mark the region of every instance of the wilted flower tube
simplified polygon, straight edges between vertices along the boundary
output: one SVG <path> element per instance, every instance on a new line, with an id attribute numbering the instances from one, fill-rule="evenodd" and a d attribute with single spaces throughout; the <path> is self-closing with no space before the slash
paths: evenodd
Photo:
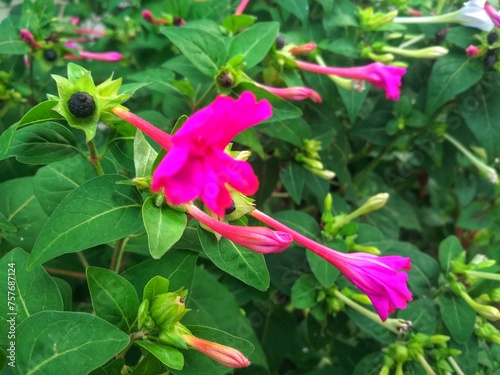
<path id="1" fill-rule="evenodd" d="M 142 18 L 146 21 L 152 24 L 166 24 L 168 20 L 164 19 L 159 19 L 155 18 L 150 10 L 145 9 L 142 13 Z"/>
<path id="2" fill-rule="evenodd" d="M 412 300 L 412 295 L 406 283 L 408 278 L 407 273 L 401 271 L 411 269 L 410 259 L 399 256 L 379 256 L 363 253 L 353 253 L 347 254 L 336 251 L 318 243 L 304 236 L 258 210 L 252 210 L 252 216 L 275 229 L 291 234 L 294 240 L 323 258 L 335 266 L 354 284 L 369 297 L 382 321 L 386 320 L 389 314 L 394 312 L 396 308 L 406 308 L 408 302 Z"/>
<path id="3" fill-rule="evenodd" d="M 186 204 L 185 207 L 187 212 L 192 216 L 211 229 L 235 243 L 236 243 L 256 252 L 264 254 L 281 252 L 288 248 L 293 241 L 292 236 L 285 232 L 274 231 L 265 227 L 241 226 L 229 225 L 211 217 L 192 204 Z"/>

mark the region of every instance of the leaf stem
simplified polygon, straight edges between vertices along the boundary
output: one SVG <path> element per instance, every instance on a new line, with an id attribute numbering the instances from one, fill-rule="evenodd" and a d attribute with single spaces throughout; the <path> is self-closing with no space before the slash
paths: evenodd
<path id="1" fill-rule="evenodd" d="M 100 158 L 95 144 L 93 140 L 90 140 L 87 144 L 89 149 L 90 155 L 88 159 L 94 170 L 98 176 L 104 175 L 104 172 L 100 163 Z"/>
<path id="2" fill-rule="evenodd" d="M 110 266 L 110 269 L 116 271 L 114 272 L 119 273 L 122 261 L 124 251 L 126 243 L 127 243 L 129 238 L 127 237 L 125 238 L 121 238 L 116 241 L 114 249 Z"/>
<path id="3" fill-rule="evenodd" d="M 203 102 L 211 92 L 215 85 L 213 82 L 208 89 L 207 89 L 199 100 L 193 104 L 193 112 L 197 110 L 201 103 L 203 103 Z"/>
<path id="4" fill-rule="evenodd" d="M 44 267 L 47 272 L 52 275 L 55 275 L 66 276 L 85 280 L 87 275 L 83 272 L 72 271 L 49 267 Z"/>
<path id="5" fill-rule="evenodd" d="M 458 375 L 465 375 L 465 374 L 453 357 L 452 358 L 451 356 L 447 358 L 448 361 Z"/>
<path id="6" fill-rule="evenodd" d="M 90 265 L 87 260 L 83 253 L 84 252 L 78 251 L 77 253 L 78 257 L 83 265 L 85 269 L 89 267 Z"/>
<path id="7" fill-rule="evenodd" d="M 134 342 L 138 339 L 141 339 L 147 336 L 147 333 L 142 330 L 139 331 L 135 332 L 134 332 L 129 335 L 130 339 L 130 341 L 126 348 L 116 355 L 115 358 L 124 358 L 129 349 L 133 346 Z"/>
<path id="8" fill-rule="evenodd" d="M 423 356 L 422 354 L 417 354 L 417 358 L 420 363 L 421 364 L 428 375 L 437 375 Z"/>

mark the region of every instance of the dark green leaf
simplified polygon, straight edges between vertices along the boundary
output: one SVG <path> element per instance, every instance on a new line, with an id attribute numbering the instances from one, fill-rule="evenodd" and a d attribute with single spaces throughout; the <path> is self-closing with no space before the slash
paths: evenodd
<path id="1" fill-rule="evenodd" d="M 258 134 L 254 128 L 250 128 L 237 135 L 233 140 L 233 141 L 241 144 L 246 146 L 250 148 L 254 151 L 262 158 L 264 158 L 264 151 L 261 144 Z"/>
<path id="2" fill-rule="evenodd" d="M 409 303 L 406 309 L 399 310 L 397 315 L 398 319 L 404 319 L 412 322 L 412 330 L 431 335 L 435 333 L 435 328 L 438 323 L 438 316 L 437 304 L 433 301 L 429 299 L 419 299 Z"/>
<path id="3" fill-rule="evenodd" d="M 305 181 L 305 177 L 304 168 L 299 164 L 292 161 L 286 165 L 283 169 L 281 169 L 279 174 L 283 184 L 286 189 L 289 193 L 293 200 L 296 204 L 300 204 L 302 197 L 302 192 L 304 185 Z"/>
<path id="4" fill-rule="evenodd" d="M 299 309 L 310 308 L 316 305 L 317 301 L 318 289 L 318 285 L 316 280 L 314 276 L 310 274 L 305 274 L 298 279 L 294 284 L 291 290 L 291 297 L 292 303 L 294 307 Z"/>
<path id="5" fill-rule="evenodd" d="M 304 21 L 307 19 L 309 12 L 309 4 L 307 0 L 296 0 L 292 1 L 284 0 L 275 0 L 284 10 L 289 12 L 293 14 L 301 20 Z"/>
<path id="6" fill-rule="evenodd" d="M 299 147 L 303 147 L 303 140 L 306 139 L 311 138 L 311 131 L 309 126 L 304 120 L 299 118 L 294 120 L 267 122 L 257 126 L 257 130 L 274 138 L 285 141 Z"/>
<path id="7" fill-rule="evenodd" d="M 316 254 L 311 251 L 307 251 L 306 256 L 308 263 L 314 275 L 321 285 L 325 288 L 330 288 L 334 285 L 336 278 L 340 275 L 340 271 L 325 259 Z"/>
<path id="8" fill-rule="evenodd" d="M 183 212 L 177 211 L 170 207 L 166 206 L 157 207 L 154 201 L 154 197 L 149 197 L 144 203 L 142 207 L 142 214 L 144 225 L 148 238 L 148 244 L 151 255 L 154 259 L 160 259 L 181 237 L 187 225 L 187 215 Z"/>
<path id="9" fill-rule="evenodd" d="M 362 92 L 358 92 L 353 90 L 349 90 L 345 89 L 340 86 L 336 86 L 347 110 L 348 115 L 351 123 L 354 123 L 369 91 L 370 91 L 368 86 Z"/>
<path id="10" fill-rule="evenodd" d="M 457 237 L 453 236 L 449 236 L 441 242 L 439 246 L 439 260 L 442 270 L 448 275 L 452 270 L 452 266 L 451 264 L 463 251 L 461 244 Z"/>
<path id="11" fill-rule="evenodd" d="M 473 334 L 467 341 L 463 343 L 457 342 L 453 342 L 448 345 L 461 351 L 461 354 L 455 357 L 456 362 L 464 374 L 476 374 L 478 371 L 478 365 L 482 362 L 480 359 L 480 348 L 478 338 Z M 491 375 L 499 375 L 495 373 Z M 492 356 L 488 356 L 491 358 Z"/>
<path id="12" fill-rule="evenodd" d="M 56 209 L 43 228 L 31 253 L 30 268 L 63 254 L 74 252 L 121 238 L 125 237 L 141 229 L 142 225 L 141 214 L 141 198 L 135 187 L 116 183 L 125 180 L 122 175 L 103 175 L 89 180 L 68 194 Z"/>
<path id="13" fill-rule="evenodd" d="M 92 305 L 96 315 L 111 323 L 115 326 L 128 333 L 130 333 L 136 319 L 139 305 L 139 301 L 135 289 L 126 279 L 112 271 L 103 268 L 93 267 L 87 267 L 86 272 L 88 285 L 92 301 Z"/>
<path id="14" fill-rule="evenodd" d="M 18 325 L 17 333 L 22 339 L 17 347 L 16 375 L 25 375 L 65 373 L 75 375 L 85 375 L 106 362 L 126 347 L 130 341 L 129 336 L 101 318 L 87 313 L 73 312 L 42 311 L 26 319 Z"/>
<path id="15" fill-rule="evenodd" d="M 205 253 L 216 266 L 245 283 L 262 291 L 267 290 L 270 282 L 270 278 L 263 255 L 252 251 L 234 243 L 223 237 L 218 240 L 214 234 L 200 228 L 198 231 L 200 241 Z"/>
<path id="16" fill-rule="evenodd" d="M 19 128 L 23 127 L 27 125 L 54 120 L 62 119 L 64 117 L 57 112 L 56 112 L 51 109 L 59 102 L 56 100 L 48 100 L 38 104 L 34 107 L 29 110 L 21 119 L 18 124 Z"/>
<path id="17" fill-rule="evenodd" d="M 439 303 L 442 320 L 449 331 L 452 338 L 459 343 L 464 343 L 470 338 L 474 329 L 476 314 L 475 312 L 462 298 L 450 293 L 446 294 L 442 294 L 439 299 Z"/>

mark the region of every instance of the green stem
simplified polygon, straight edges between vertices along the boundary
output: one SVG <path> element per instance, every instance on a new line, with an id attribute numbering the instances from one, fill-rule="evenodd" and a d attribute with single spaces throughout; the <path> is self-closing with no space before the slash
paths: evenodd
<path id="1" fill-rule="evenodd" d="M 104 175 L 104 172 L 100 163 L 100 158 L 95 144 L 93 140 L 90 140 L 87 144 L 89 149 L 90 155 L 88 159 L 94 170 L 98 176 Z"/>
<path id="2" fill-rule="evenodd" d="M 124 358 L 129 349 L 131 348 L 136 340 L 141 339 L 147 336 L 147 335 L 144 331 L 140 330 L 142 331 L 133 332 L 129 337 L 130 337 L 130 341 L 126 348 L 116 355 L 115 358 Z"/>
<path id="3" fill-rule="evenodd" d="M 391 144 L 387 145 L 377 157 L 370 162 L 366 168 L 359 173 L 357 177 L 353 181 L 356 186 L 364 180 L 368 175 L 377 165 L 382 159 L 385 154 L 391 150 L 393 146 L 399 138 L 398 136 Z"/>
<path id="4" fill-rule="evenodd" d="M 402 49 L 408 47 L 426 38 L 425 34 L 420 34 L 420 35 L 413 37 L 400 45 L 398 47 Z"/>
<path id="5" fill-rule="evenodd" d="M 395 23 L 414 24 L 418 24 L 423 23 L 427 24 L 432 23 L 454 23 L 458 22 L 457 17 L 463 10 L 458 10 L 453 12 L 438 16 L 416 17 L 398 17 L 394 18 L 393 22 Z"/>
<path id="6" fill-rule="evenodd" d="M 126 243 L 127 243 L 129 238 L 127 237 L 125 238 L 121 238 L 116 241 L 114 249 L 110 266 L 110 269 L 115 271 L 118 274 L 121 266 L 123 255 Z"/>
<path id="7" fill-rule="evenodd" d="M 47 272 L 52 275 L 55 275 L 72 277 L 85 280 L 86 278 L 86 274 L 82 272 L 78 272 L 74 271 L 64 270 L 56 268 L 48 267 L 44 267 Z"/>
<path id="8" fill-rule="evenodd" d="M 472 276 L 480 278 L 493 280 L 500 281 L 500 274 L 494 273 L 485 272 L 470 270 L 465 271 L 465 272 L 467 276 Z"/>
<path id="9" fill-rule="evenodd" d="M 465 374 L 460 367 L 453 357 L 451 357 L 451 356 L 447 358 L 448 361 L 458 375 L 465 375 Z"/>
<path id="10" fill-rule="evenodd" d="M 387 329 L 391 331 L 396 334 L 401 333 L 397 329 L 394 321 L 398 321 L 395 319 L 387 319 L 384 323 L 377 314 L 365 308 L 351 299 L 346 296 L 338 290 L 336 288 L 334 291 L 335 296 L 341 300 L 347 305 L 361 314 L 373 321 L 383 326 Z M 398 324 L 399 326 L 399 322 L 395 322 Z"/>
<path id="11" fill-rule="evenodd" d="M 83 253 L 80 251 L 76 253 L 78 254 L 77 255 L 83 265 L 85 269 L 89 267 L 90 265 L 87 260 Z"/>
<path id="12" fill-rule="evenodd" d="M 418 354 L 417 357 L 418 360 L 428 375 L 437 375 L 423 356 L 422 354 Z"/>
<path id="13" fill-rule="evenodd" d="M 196 111 L 198 108 L 205 100 L 211 92 L 215 86 L 215 83 L 212 83 L 202 96 L 193 106 L 193 111 Z"/>

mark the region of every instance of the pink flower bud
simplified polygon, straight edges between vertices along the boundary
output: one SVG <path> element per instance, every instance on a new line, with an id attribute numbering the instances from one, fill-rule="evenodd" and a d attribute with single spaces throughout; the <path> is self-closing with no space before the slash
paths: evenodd
<path id="1" fill-rule="evenodd" d="M 145 9 L 142 13 L 142 18 L 146 21 L 152 24 L 165 24 L 168 22 L 164 19 L 157 19 L 155 18 L 150 10 Z"/>
<path id="2" fill-rule="evenodd" d="M 295 100 L 299 101 L 302 100 L 311 99 L 313 102 L 320 103 L 322 102 L 322 98 L 317 92 L 310 88 L 300 86 L 284 88 L 276 88 L 261 84 L 255 82 L 256 85 L 274 94 L 275 95 L 288 100 Z"/>
<path id="3" fill-rule="evenodd" d="M 190 335 L 183 335 L 184 339 L 189 346 L 201 352 L 209 357 L 225 366 L 232 368 L 240 368 L 249 366 L 250 362 L 239 350 L 223 345 L 206 340 Z"/>
<path id="4" fill-rule="evenodd" d="M 41 45 L 37 42 L 36 41 L 33 35 L 29 30 L 24 29 L 20 31 L 20 36 L 23 40 L 23 41 L 29 45 L 34 48 L 41 48 Z"/>
<path id="5" fill-rule="evenodd" d="M 74 55 L 70 54 L 64 56 L 65 59 L 71 60 L 90 59 L 98 61 L 113 62 L 120 61 L 123 57 L 123 55 L 119 53 L 114 51 L 98 53 L 99 52 L 79 51 L 79 56 Z"/>
<path id="6" fill-rule="evenodd" d="M 308 54 L 315 50 L 317 46 L 315 43 L 307 43 L 292 48 L 288 51 L 292 54 L 295 55 L 299 55 Z"/>
<path id="7" fill-rule="evenodd" d="M 473 45 L 469 45 L 465 50 L 467 56 L 471 57 L 475 57 L 480 53 L 480 49 L 477 46 Z"/>

